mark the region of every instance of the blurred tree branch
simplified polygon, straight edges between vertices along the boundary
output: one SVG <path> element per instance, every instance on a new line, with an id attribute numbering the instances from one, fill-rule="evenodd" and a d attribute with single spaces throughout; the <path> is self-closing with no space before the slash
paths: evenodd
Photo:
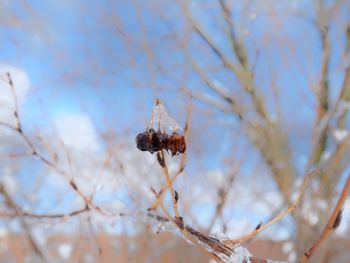
<path id="1" fill-rule="evenodd" d="M 18 216 L 21 224 L 25 232 L 28 242 L 30 246 L 43 262 L 47 261 L 45 254 L 37 243 L 31 232 L 30 227 L 25 220 L 21 215 L 23 214 L 21 210 L 17 205 L 5 187 L 1 182 L 0 185 L 0 194 L 2 194 L 5 200 L 5 203 L 7 207 L 15 212 L 15 216 L 12 217 Z"/>
<path id="2" fill-rule="evenodd" d="M 341 222 L 342 215 L 342 211 L 347 195 L 348 191 L 350 187 L 350 176 L 349 174 L 342 190 L 336 205 L 328 221 L 328 222 L 320 236 L 312 247 L 303 254 L 300 260 L 300 263 L 302 263 L 306 262 L 312 257 L 315 252 L 320 246 L 323 241 L 329 237 L 340 224 Z"/>
<path id="3" fill-rule="evenodd" d="M 234 27 L 230 13 L 231 13 L 224 1 L 220 0 L 219 3 L 225 18 L 226 23 L 230 33 L 229 38 L 231 39 L 233 51 L 238 59 L 240 64 L 236 65 L 230 61 L 220 50 L 215 43 L 213 38 L 203 27 L 200 22 L 196 21 L 192 16 L 187 4 L 183 4 L 182 7 L 187 18 L 193 28 L 202 38 L 207 44 L 216 56 L 222 61 L 223 65 L 237 77 L 249 96 L 251 97 L 254 108 L 256 112 L 261 119 L 257 122 L 246 118 L 243 109 L 243 105 L 239 105 L 232 95 L 229 95 L 228 91 L 218 87 L 200 67 L 197 63 L 193 62 L 193 66 L 196 71 L 204 82 L 222 98 L 227 103 L 231 105 L 232 113 L 242 120 L 244 126 L 247 130 L 247 134 L 253 144 L 261 153 L 271 170 L 276 183 L 282 194 L 286 202 L 290 204 L 290 192 L 294 179 L 294 169 L 292 166 L 290 148 L 288 144 L 287 136 L 276 121 L 272 121 L 267 112 L 263 98 L 254 83 L 254 75 L 249 68 L 249 64 L 247 55 L 244 50 L 242 42 L 239 42 L 234 32 Z"/>

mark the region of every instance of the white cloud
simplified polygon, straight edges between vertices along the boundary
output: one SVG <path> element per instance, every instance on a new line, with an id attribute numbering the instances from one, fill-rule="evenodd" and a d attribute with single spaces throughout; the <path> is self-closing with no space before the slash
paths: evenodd
<path id="1" fill-rule="evenodd" d="M 18 107 L 20 108 L 24 101 L 28 91 L 31 85 L 29 78 L 27 74 L 24 70 L 8 65 L 0 64 L 0 121 L 5 122 L 11 124 L 15 124 L 14 112 L 15 106 L 14 98 L 10 87 L 8 81 L 7 73 L 10 73 L 13 82 L 18 103 Z"/>
<path id="2" fill-rule="evenodd" d="M 87 115 L 80 113 L 72 113 L 72 114 L 61 116 L 54 120 L 54 125 L 59 136 L 67 147 L 74 150 L 81 151 L 85 151 L 94 152 L 99 150 L 100 146 L 99 140 L 94 126 L 90 119 Z"/>
<path id="3" fill-rule="evenodd" d="M 102 147 L 101 141 L 91 120 L 85 113 L 71 113 L 57 116 L 53 121 L 53 126 L 58 138 L 62 141 L 67 150 L 67 153 L 55 138 L 51 143 L 52 145 L 56 145 L 59 154 L 60 166 L 65 168 L 73 177 L 80 190 L 86 195 L 92 194 L 98 181 L 100 183 L 101 179 L 98 176 L 103 165 L 104 154 L 100 154 Z M 67 160 L 67 154 L 71 162 L 71 167 Z M 110 185 L 112 182 L 111 178 L 108 177 Z M 61 188 L 59 183 L 56 187 Z M 55 176 L 53 176 L 54 181 Z"/>

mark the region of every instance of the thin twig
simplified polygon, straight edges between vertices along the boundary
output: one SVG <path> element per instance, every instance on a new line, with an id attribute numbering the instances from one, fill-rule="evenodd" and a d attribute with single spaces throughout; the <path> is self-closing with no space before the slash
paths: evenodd
<path id="1" fill-rule="evenodd" d="M 266 229 L 279 221 L 287 215 L 293 212 L 300 202 L 303 195 L 308 185 L 310 180 L 314 175 L 318 173 L 319 172 L 311 172 L 306 175 L 304 180 L 300 188 L 299 189 L 296 201 L 284 212 L 274 218 L 267 223 L 262 225 L 260 224 L 251 232 L 237 239 L 231 240 L 226 240 L 225 243 L 231 245 L 244 243 L 244 242 L 248 241 L 253 238 L 258 234 Z"/>
<path id="2" fill-rule="evenodd" d="M 215 222 L 219 216 L 221 216 L 226 203 L 228 198 L 227 198 L 233 184 L 237 171 L 235 171 L 228 175 L 227 180 L 226 182 L 225 180 L 225 184 L 217 189 L 218 193 L 218 202 L 217 202 L 215 210 L 214 215 L 211 220 L 207 229 L 207 232 L 210 233 L 210 232 L 213 227 Z"/>
<path id="3" fill-rule="evenodd" d="M 77 216 L 90 210 L 86 207 L 82 208 L 84 209 L 81 209 L 71 212 L 67 214 L 60 214 L 62 213 L 54 214 L 36 214 L 28 212 L 22 211 L 21 210 L 17 212 L 0 212 L 0 217 L 4 218 L 5 217 L 11 217 L 9 218 L 18 217 L 22 217 L 40 219 L 58 219 L 72 217 Z"/>
<path id="4" fill-rule="evenodd" d="M 31 232 L 30 226 L 29 226 L 24 217 L 19 216 L 19 219 L 22 226 L 26 234 L 27 239 L 29 244 L 37 255 L 45 262 L 47 262 L 46 257 L 44 252 L 37 243 Z M 21 210 L 19 206 L 18 206 L 13 198 L 7 190 L 4 184 L 0 183 L 0 193 L 4 198 L 5 203 L 8 208 L 14 211 L 15 214 L 21 214 Z"/>
<path id="5" fill-rule="evenodd" d="M 190 105 L 187 110 L 187 118 L 186 123 L 184 129 L 184 133 L 185 141 L 188 142 L 189 135 L 191 126 L 192 114 L 192 105 Z M 180 174 L 184 171 L 186 163 L 187 156 L 186 152 L 182 154 L 178 169 L 173 177 L 171 177 L 171 185 L 173 184 Z M 159 203 L 159 202 L 162 198 L 165 192 L 169 189 L 169 185 L 167 183 L 160 191 L 159 198 L 156 199 L 149 209 L 150 210 L 154 210 L 158 207 Z M 153 120 L 153 115 L 152 117 L 152 122 Z"/>
<path id="6" fill-rule="evenodd" d="M 302 255 L 300 259 L 300 263 L 304 263 L 308 261 L 314 254 L 316 250 L 320 247 L 321 243 L 329 237 L 339 225 L 341 220 L 341 215 L 343 206 L 346 199 L 347 193 L 350 187 L 350 174 L 349 174 L 346 181 L 333 212 L 330 217 L 327 224 L 324 229 L 320 236 L 312 247 L 306 252 Z"/>
<path id="7" fill-rule="evenodd" d="M 182 234 L 196 246 L 206 253 L 210 258 L 216 260 L 214 261 L 220 262 L 220 258 L 216 255 L 211 253 L 202 245 L 195 239 L 190 234 L 185 227 L 180 227 L 175 220 L 169 213 L 165 207 L 162 200 L 160 199 L 159 199 L 159 195 L 156 196 L 159 201 L 159 205 L 166 216 L 167 219 L 175 225 Z"/>
<path id="8" fill-rule="evenodd" d="M 165 176 L 168 188 L 169 188 L 172 200 L 174 212 L 176 216 L 177 217 L 178 217 L 179 219 L 180 215 L 177 205 L 177 201 L 175 197 L 175 192 L 173 188 L 172 181 L 170 177 L 169 173 L 165 160 L 164 152 L 165 151 L 161 150 L 160 155 L 158 152 L 158 156 L 160 156 L 164 165 L 161 165 L 163 172 L 164 176 Z"/>
<path id="9" fill-rule="evenodd" d="M 6 123 L 0 122 L 0 125 L 4 126 L 18 133 L 25 142 L 30 150 L 29 155 L 36 157 L 49 167 L 50 167 L 58 173 L 67 179 L 69 184 L 72 188 L 84 201 L 87 206 L 94 209 L 101 214 L 106 214 L 99 207 L 93 204 L 91 198 L 85 196 L 78 186 L 74 181 L 70 174 L 61 169 L 52 161 L 48 159 L 42 154 L 40 153 L 26 134 L 24 133 L 20 119 L 18 107 L 17 97 L 16 95 L 14 83 L 10 74 L 11 73 L 7 73 L 8 81 L 13 97 L 15 105 L 14 114 L 15 119 L 17 124 L 16 127 Z"/>

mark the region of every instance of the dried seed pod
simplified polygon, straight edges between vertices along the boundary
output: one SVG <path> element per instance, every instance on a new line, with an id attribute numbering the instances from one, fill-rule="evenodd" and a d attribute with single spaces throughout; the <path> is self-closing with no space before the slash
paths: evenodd
<path id="1" fill-rule="evenodd" d="M 185 153 L 186 149 L 186 145 L 184 136 L 176 133 L 173 133 L 167 142 L 166 149 L 170 151 L 173 156 L 179 153 Z"/>
<path id="2" fill-rule="evenodd" d="M 179 133 L 182 129 L 167 113 L 162 103 L 157 99 L 156 105 L 153 111 L 153 116 L 151 121 L 146 130 L 136 136 L 136 144 L 138 149 L 142 151 L 148 151 L 152 154 L 159 151 L 163 150 L 169 151 L 173 156 L 181 153 L 185 153 L 186 147 L 185 137 Z M 159 124 L 156 132 L 154 125 Z M 172 131 L 171 135 L 168 134 Z"/>

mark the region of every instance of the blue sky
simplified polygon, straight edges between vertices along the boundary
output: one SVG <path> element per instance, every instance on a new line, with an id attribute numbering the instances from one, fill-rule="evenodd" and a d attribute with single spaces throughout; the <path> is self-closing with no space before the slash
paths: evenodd
<path id="1" fill-rule="evenodd" d="M 162 91 L 153 90 L 150 82 L 151 74 L 147 68 L 148 62 L 143 49 L 140 19 L 136 17 L 137 10 L 131 1 L 119 1 L 115 4 L 105 1 L 93 4 L 86 4 L 82 2 L 50 1 L 33 1 L 26 5 L 12 3 L 4 4 L 5 15 L 14 18 L 14 22 L 4 23 L 0 30 L 2 40 L 0 59 L 3 63 L 8 63 L 25 69 L 30 77 L 33 87 L 27 113 L 32 112 L 34 119 L 38 119 L 42 107 L 49 113 L 54 115 L 60 112 L 82 110 L 90 115 L 99 127 L 104 127 L 100 121 L 117 117 L 123 127 L 132 127 L 136 115 L 141 115 L 144 120 L 146 115 L 135 109 L 141 107 L 149 112 L 155 97 L 162 92 L 165 97 L 175 95 L 180 88 L 173 78 L 157 72 L 156 80 L 157 84 L 167 83 L 173 89 Z M 298 64 L 304 64 L 308 74 L 313 78 L 317 74 L 320 61 L 319 40 L 311 24 L 299 18 L 283 16 L 281 20 L 282 24 L 280 28 L 282 34 L 290 37 L 290 44 L 296 48 L 296 54 L 293 58 L 289 67 L 281 67 L 282 59 L 281 55 L 285 53 L 284 47 L 278 42 L 268 44 L 263 51 L 256 67 L 257 75 L 261 77 L 267 90 L 271 79 L 266 72 L 268 63 L 279 72 L 276 82 L 284 88 L 282 98 L 289 101 L 281 101 L 287 114 L 294 111 L 293 107 L 300 97 L 300 90 L 304 91 L 313 102 L 312 95 L 308 90 L 305 73 L 299 71 Z M 167 52 L 171 41 L 157 42 L 169 31 L 169 27 L 177 34 L 180 30 L 175 19 L 179 12 L 175 4 L 165 15 L 167 23 L 163 22 L 155 14 L 154 2 L 150 1 L 140 4 L 142 21 L 145 25 L 149 45 L 158 48 L 154 51 L 156 59 L 155 65 L 160 64 L 159 59 L 166 58 L 163 64 L 183 63 L 184 58 L 179 52 Z M 275 21 L 265 14 L 259 15 L 247 26 L 253 38 L 246 38 L 249 46 L 253 41 L 258 43 L 267 35 L 273 35 L 269 29 L 277 26 Z M 336 67 L 340 56 L 335 54 L 332 61 L 335 65 L 331 69 L 330 80 L 334 91 L 339 90 L 342 74 Z M 341 52 L 344 42 L 338 31 L 340 26 L 335 25 L 331 33 L 334 45 L 332 52 Z M 130 42 L 122 40 L 116 27 L 114 17 L 119 18 L 123 32 L 128 34 Z M 305 105 L 296 122 L 302 122 L 308 117 L 309 105 Z M 203 21 L 213 16 L 217 16 L 217 13 L 202 12 L 193 7 Z M 188 84 L 198 88 L 201 83 L 193 73 L 188 80 Z M 217 36 L 218 44 L 230 53 L 224 37 Z M 201 55 L 201 63 L 212 63 L 214 59 L 207 60 Z M 225 74 L 221 74 L 224 82 L 233 81 Z M 239 22 L 240 5 L 238 5 L 235 18 Z M 132 81 L 135 77 L 140 84 L 137 88 Z M 308 37 L 303 45 L 298 42 L 304 38 Z M 312 57 L 305 63 L 305 55 Z M 252 5 L 252 12 L 259 11 Z M 202 54 L 194 52 L 196 58 Z M 130 60 L 134 60 L 135 65 L 130 64 Z M 40 101 L 43 106 L 35 106 Z M 183 23 L 179 17 L 179 25 Z M 255 50 L 251 50 L 252 58 Z M 180 70 L 175 68 L 174 74 Z M 194 40 L 193 45 L 199 44 Z"/>

